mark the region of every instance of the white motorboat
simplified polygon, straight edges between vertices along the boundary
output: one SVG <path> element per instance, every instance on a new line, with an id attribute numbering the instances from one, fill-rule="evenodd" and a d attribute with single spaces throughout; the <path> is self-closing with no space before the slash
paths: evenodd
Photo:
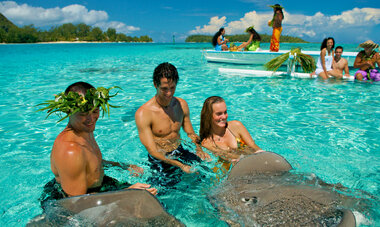
<path id="1" fill-rule="evenodd" d="M 278 52 L 270 52 L 269 50 L 251 51 L 224 51 L 206 50 L 202 50 L 203 55 L 208 62 L 225 63 L 237 64 L 258 65 L 263 65 L 268 62 L 272 59 L 290 51 L 291 50 L 281 50 Z M 359 52 L 343 52 L 342 57 L 348 60 L 349 67 L 353 67 L 356 56 Z M 315 59 L 316 63 L 320 55 L 320 51 L 310 51 L 300 50 L 305 54 L 312 56 Z"/>

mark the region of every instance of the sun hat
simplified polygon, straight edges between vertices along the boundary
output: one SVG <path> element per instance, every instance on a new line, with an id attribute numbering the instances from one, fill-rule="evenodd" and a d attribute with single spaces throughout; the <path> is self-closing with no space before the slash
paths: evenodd
<path id="1" fill-rule="evenodd" d="M 370 47 L 374 48 L 374 49 L 379 47 L 379 45 L 375 43 L 371 40 L 368 40 L 364 42 L 359 45 L 359 47 L 363 48 Z"/>

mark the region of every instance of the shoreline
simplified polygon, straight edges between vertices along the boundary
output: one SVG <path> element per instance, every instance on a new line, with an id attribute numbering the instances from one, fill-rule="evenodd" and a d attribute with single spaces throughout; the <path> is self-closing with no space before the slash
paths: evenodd
<path id="1" fill-rule="evenodd" d="M 102 41 L 53 41 L 49 42 L 44 42 L 26 43 L 0 43 L 0 45 L 13 44 L 78 44 L 95 43 L 155 43 L 153 42 L 124 42 L 120 41 L 116 42 Z"/>

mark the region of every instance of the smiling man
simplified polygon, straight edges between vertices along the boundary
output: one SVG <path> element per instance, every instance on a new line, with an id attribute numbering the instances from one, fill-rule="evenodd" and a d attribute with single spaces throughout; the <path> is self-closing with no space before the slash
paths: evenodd
<path id="1" fill-rule="evenodd" d="M 148 157 L 153 169 L 160 173 L 164 173 L 165 178 L 170 178 L 172 173 L 179 168 L 184 172 L 188 173 L 192 172 L 190 164 L 195 161 L 199 163 L 200 159 L 209 158 L 209 155 L 203 152 L 198 144 L 199 138 L 194 131 L 190 119 L 190 113 L 188 105 L 186 101 L 178 97 L 174 97 L 175 90 L 179 79 L 177 70 L 171 63 L 162 63 L 155 68 L 153 75 L 153 81 L 156 91 L 156 95 L 138 109 L 135 115 L 136 124 L 138 129 L 140 140 L 149 153 Z M 197 146 L 197 152 L 195 154 L 185 149 L 181 144 L 180 129 L 182 128 Z"/>
<path id="2" fill-rule="evenodd" d="M 51 169 L 55 177 L 45 185 L 43 194 L 40 199 L 42 207 L 45 209 L 45 201 L 54 200 L 91 193 L 110 191 L 128 188 L 145 189 L 153 194 L 157 194 L 157 190 L 149 185 L 139 183 L 132 185 L 128 183 L 121 183 L 114 179 L 105 175 L 103 167 L 104 163 L 111 164 L 116 164 L 116 162 L 108 162 L 103 160 L 101 152 L 94 136 L 94 132 L 101 108 L 105 112 L 109 112 L 108 102 L 110 98 L 109 92 L 112 88 L 107 89 L 102 87 L 96 89 L 90 84 L 83 82 L 78 82 L 71 85 L 62 93 L 56 96 L 55 100 L 46 101 L 43 105 L 49 105 L 41 110 L 48 110 L 49 115 L 55 112 L 62 112 L 68 114 L 59 121 L 69 117 L 69 121 L 65 129 L 57 136 L 52 149 L 50 158 L 51 164 Z"/>
<path id="3" fill-rule="evenodd" d="M 343 75 L 343 71 L 345 73 L 344 77 L 350 77 L 349 72 L 348 61 L 344 58 L 341 57 L 343 53 L 343 47 L 341 46 L 337 46 L 335 49 L 334 55 L 333 68 L 334 69 L 336 69 L 339 73 Z"/>

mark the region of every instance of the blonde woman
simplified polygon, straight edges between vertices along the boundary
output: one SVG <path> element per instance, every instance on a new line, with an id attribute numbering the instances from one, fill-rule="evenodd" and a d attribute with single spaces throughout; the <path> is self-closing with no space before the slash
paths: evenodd
<path id="1" fill-rule="evenodd" d="M 227 121 L 228 118 L 227 107 L 224 99 L 218 96 L 211 96 L 205 100 L 201 113 L 200 132 L 201 145 L 209 150 L 219 157 L 219 162 L 221 162 L 224 169 L 220 169 L 225 173 L 230 169 L 232 162 L 238 161 L 241 157 L 241 155 L 247 155 L 262 151 L 252 138 L 249 132 L 241 122 L 236 120 L 231 121 Z"/>

